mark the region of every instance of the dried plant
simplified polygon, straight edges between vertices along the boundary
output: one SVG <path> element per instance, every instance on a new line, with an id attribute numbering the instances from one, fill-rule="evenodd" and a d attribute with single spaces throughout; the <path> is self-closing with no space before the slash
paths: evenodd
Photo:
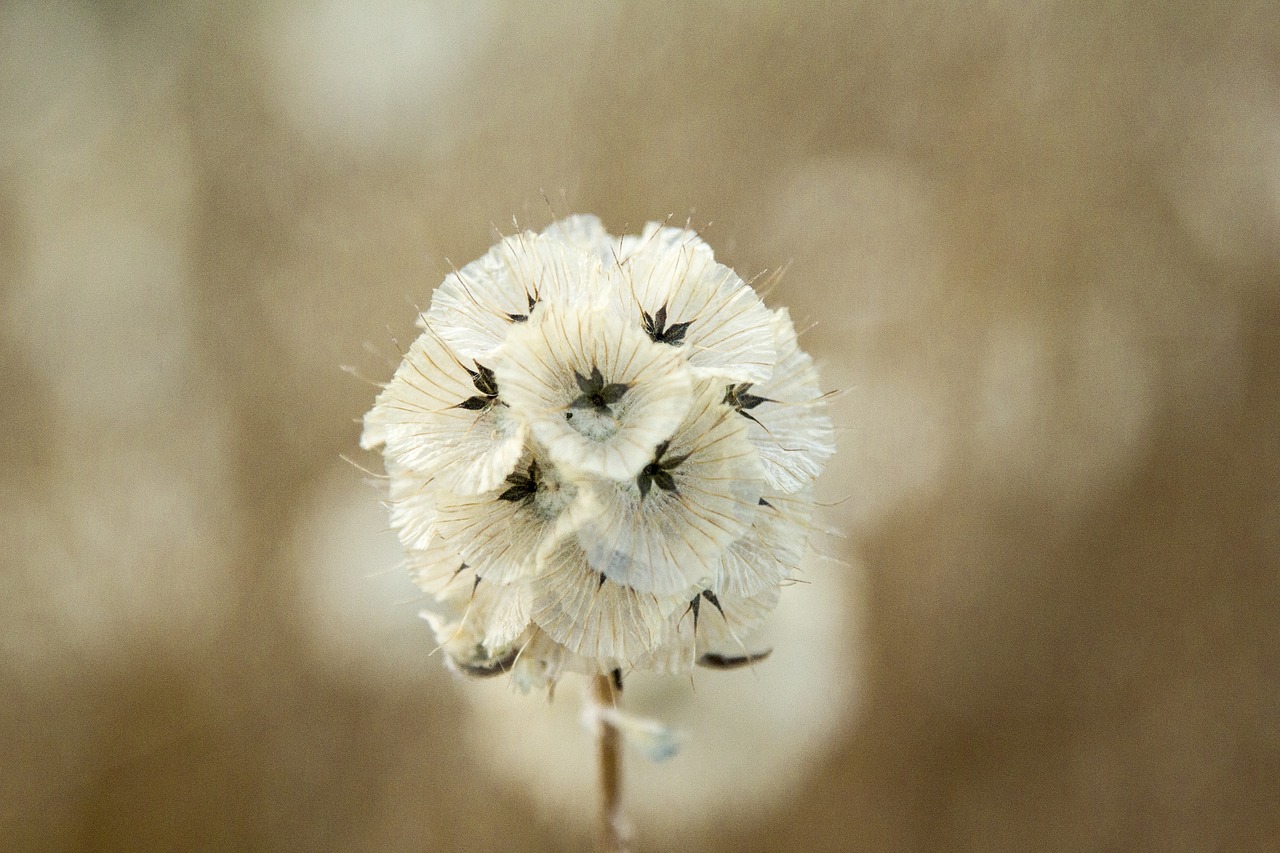
<path id="1" fill-rule="evenodd" d="M 661 756 L 675 747 L 666 729 L 624 716 L 616 707 L 625 673 L 687 673 L 695 664 L 722 669 L 754 663 L 767 655 L 744 640 L 774 607 L 804 553 L 813 508 L 812 483 L 833 451 L 833 430 L 812 361 L 801 349 L 786 309 L 772 310 L 691 230 L 652 223 L 638 236 L 611 237 L 595 217 L 577 216 L 502 240 L 483 257 L 448 276 L 419 320 L 423 330 L 364 420 L 363 447 L 382 447 L 390 484 L 390 511 L 417 584 L 432 597 L 427 617 L 450 664 L 461 674 L 482 677 L 508 673 L 520 690 L 551 690 L 564 673 L 592 677 L 589 720 L 600 735 L 606 846 L 626 846 L 620 809 L 619 734 Z"/>

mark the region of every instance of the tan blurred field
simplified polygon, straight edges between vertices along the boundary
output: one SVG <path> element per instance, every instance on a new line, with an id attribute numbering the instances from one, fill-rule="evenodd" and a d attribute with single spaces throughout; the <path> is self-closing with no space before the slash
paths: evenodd
<path id="1" fill-rule="evenodd" d="M 640 850 L 1280 851 L 1280 15 L 1270 2 L 675 3 L 79 2 L 0 3 L 0 573 L 0 850 L 588 850 L 592 842 L 587 735 L 574 727 L 571 692 L 553 703 L 449 677 L 433 649 L 378 501 L 377 458 L 357 450 L 358 423 L 376 389 L 340 369 L 385 380 L 442 275 L 484 252 L 495 236 L 574 212 L 596 212 L 616 234 L 664 217 L 691 222 L 744 278 L 788 267 L 767 303 L 790 306 L 837 397 L 840 448 L 820 491 L 833 535 L 774 630 L 779 653 L 757 673 L 709 674 L 637 695 L 647 711 L 688 723 L 690 755 L 653 768 L 627 756 Z"/>

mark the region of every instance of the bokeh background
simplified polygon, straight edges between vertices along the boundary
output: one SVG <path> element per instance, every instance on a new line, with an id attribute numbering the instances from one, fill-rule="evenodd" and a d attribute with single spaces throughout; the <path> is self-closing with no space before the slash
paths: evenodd
<path id="1" fill-rule="evenodd" d="M 788 268 L 767 302 L 792 308 L 836 398 L 841 450 L 821 488 L 829 534 L 775 626 L 778 655 L 753 673 L 707 674 L 639 694 L 644 709 L 688 727 L 688 752 L 662 766 L 627 757 L 641 850 L 1280 850 L 1280 16 L 1273 2 L 507 2 L 84 2 L 36 0 L 0 6 L 0 850 L 589 850 L 592 841 L 591 760 L 569 688 L 552 703 L 444 674 L 378 504 L 377 459 L 357 450 L 358 421 L 376 392 L 365 380 L 387 379 L 433 286 L 503 233 L 593 211 L 617 234 L 657 218 L 692 223 L 745 278 Z"/>

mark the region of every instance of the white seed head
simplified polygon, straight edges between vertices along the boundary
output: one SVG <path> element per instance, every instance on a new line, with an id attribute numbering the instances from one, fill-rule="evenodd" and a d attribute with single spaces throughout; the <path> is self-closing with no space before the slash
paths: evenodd
<path id="1" fill-rule="evenodd" d="M 492 489 L 510 473 L 524 448 L 528 426 L 497 397 L 491 366 L 477 360 L 465 361 L 451 350 L 430 325 L 414 343 L 372 410 L 365 415 L 364 447 L 383 444 L 385 457 L 400 467 L 432 479 L 441 486 L 470 494 Z"/>
<path id="2" fill-rule="evenodd" d="M 813 482 L 834 450 L 833 431 L 811 359 L 800 349 L 788 313 L 769 309 L 694 231 L 650 223 L 639 236 L 612 237 L 594 216 L 572 216 L 538 233 L 525 232 L 503 240 L 480 259 L 447 276 L 419 323 L 424 329 L 364 420 L 362 447 L 381 447 L 390 483 L 390 512 L 414 579 L 431 599 L 424 613 L 453 667 L 469 675 L 509 674 L 521 690 L 550 689 L 564 672 L 686 671 L 698 661 L 752 661 L 760 651 L 744 644 L 796 572 L 805 550 L 813 508 Z"/>
<path id="3" fill-rule="evenodd" d="M 697 389 L 688 414 L 676 431 L 652 451 L 646 465 L 630 480 L 597 481 L 588 487 L 598 510 L 584 519 L 578 531 L 592 567 L 607 577 L 641 591 L 673 594 L 709 583 L 726 548 L 749 531 L 757 510 L 764 476 L 758 457 L 747 438 L 745 421 L 723 402 L 723 384 L 705 380 Z"/>
<path id="4" fill-rule="evenodd" d="M 596 307 L 571 306 L 560 312 L 551 311 L 513 331 L 499 353 L 498 382 L 511 408 L 525 415 L 536 440 L 546 447 L 551 460 L 561 467 L 611 479 L 630 479 L 648 462 L 654 447 L 672 432 L 689 408 L 691 379 L 676 350 L 653 342 L 640 330 Z"/>
<path id="5" fill-rule="evenodd" d="M 770 377 L 777 358 L 769 310 L 733 270 L 715 262 L 711 248 L 692 231 L 658 227 L 652 223 L 639 238 L 624 238 L 621 242 L 621 260 L 607 268 L 613 282 L 612 299 L 616 311 L 633 323 L 638 323 L 655 339 L 681 348 L 695 376 L 714 376 L 737 382 L 758 382 Z"/>

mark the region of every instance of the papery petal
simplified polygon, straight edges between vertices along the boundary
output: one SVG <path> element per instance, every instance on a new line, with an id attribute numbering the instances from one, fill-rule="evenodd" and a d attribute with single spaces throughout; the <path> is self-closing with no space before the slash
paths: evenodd
<path id="1" fill-rule="evenodd" d="M 390 491 L 388 504 L 391 526 L 396 531 L 402 545 L 409 551 L 427 549 L 433 535 L 436 500 L 428 478 L 397 466 L 392 462 L 387 462 Z"/>
<path id="2" fill-rule="evenodd" d="M 490 366 L 477 361 L 465 362 L 452 352 L 430 326 L 414 342 L 390 383 L 379 395 L 373 409 L 365 417 L 365 433 L 361 444 L 366 447 L 379 440 L 385 443 L 384 454 L 391 464 L 431 477 L 439 487 L 470 495 L 493 488 L 511 472 L 523 449 L 527 427 L 499 398 L 488 399 L 478 387 L 475 374 Z"/>
<path id="3" fill-rule="evenodd" d="M 770 587 L 750 596 L 740 596 L 725 592 L 718 594 L 719 608 L 702 606 L 696 631 L 692 631 L 698 658 L 709 652 L 723 653 L 727 656 L 741 656 L 755 654 L 763 650 L 749 645 L 753 631 L 757 630 L 776 607 L 780 596 L 780 588 Z"/>
<path id="4" fill-rule="evenodd" d="M 714 252 L 711 246 L 705 242 L 698 233 L 690 228 L 679 228 L 655 221 L 647 222 L 639 235 L 626 235 L 618 239 L 619 252 L 618 261 L 625 262 L 636 255 L 643 254 L 655 257 L 678 252 L 692 253 L 707 261 L 714 261 Z"/>
<path id="5" fill-rule="evenodd" d="M 599 278 L 601 262 L 592 250 L 578 247 L 556 234 L 542 235 L 525 232 L 503 239 L 481 258 L 450 274 L 436 291 L 422 323 L 435 327 L 440 335 L 461 357 L 483 360 L 502 344 L 511 330 L 527 321 L 540 303 L 564 304 L 599 286 L 592 283 Z"/>
<path id="6" fill-rule="evenodd" d="M 482 581 L 476 592 L 489 594 L 493 600 L 484 602 L 488 611 L 482 614 L 484 630 L 483 646 L 493 654 L 513 646 L 529 625 L 531 617 L 532 591 L 528 583 L 496 584 Z"/>
<path id="7" fill-rule="evenodd" d="M 667 344 L 682 348 L 696 376 L 718 376 L 738 382 L 757 382 L 768 378 L 777 359 L 768 310 L 750 287 L 731 269 L 715 261 L 710 249 L 693 231 L 658 227 L 652 222 L 639 241 L 623 240 L 624 259 L 605 270 L 614 281 L 613 294 L 615 308 L 633 325 L 642 329 L 651 328 L 661 315 L 663 329 L 681 328 L 677 343 Z"/>
<path id="8" fill-rule="evenodd" d="M 807 488 L 793 495 L 766 493 L 761 499 L 760 509 L 747 533 L 726 549 L 720 561 L 711 585 L 719 594 L 746 597 L 757 594 L 770 587 L 777 587 L 793 578 L 805 553 L 813 510 L 812 489 Z"/>
<path id="9" fill-rule="evenodd" d="M 766 381 L 750 386 L 749 393 L 765 400 L 742 414 L 749 421 L 748 435 L 760 454 L 770 487 L 785 492 L 793 492 L 813 482 L 834 452 L 834 430 L 811 358 L 799 348 L 795 331 L 785 308 L 774 313 L 772 325 L 780 361 L 773 373 Z"/>
<path id="10" fill-rule="evenodd" d="M 682 603 L 679 597 L 665 597 L 639 591 L 603 578 L 590 567 L 575 537 L 567 534 L 550 547 L 540 560 L 543 574 L 533 582 L 533 620 L 553 639 L 575 654 L 595 661 L 599 670 L 628 666 L 632 660 L 648 653 L 663 642 L 669 613 Z"/>
<path id="11" fill-rule="evenodd" d="M 691 618 L 682 610 L 678 610 L 669 617 L 663 632 L 664 641 L 648 653 L 633 660 L 631 664 L 632 671 L 668 675 L 691 672 L 696 662 L 697 653 L 690 630 L 682 632 L 682 621 Z"/>
<path id="12" fill-rule="evenodd" d="M 557 520 L 578 494 L 577 485 L 561 478 L 553 464 L 540 454 L 527 450 L 510 476 L 494 490 L 473 496 L 444 493 L 436 496 L 435 532 L 445 541 L 455 547 L 486 581 L 502 584 L 532 577 L 536 570 L 536 556 L 541 546 L 554 532 Z M 513 483 L 527 483 L 532 470 L 537 488 L 526 496 Z"/>
<path id="13" fill-rule="evenodd" d="M 511 672 L 513 683 L 523 694 L 535 689 L 544 690 L 552 688 L 565 671 L 581 671 L 583 665 L 580 658 L 552 639 L 540 628 L 534 627 L 528 633 L 526 639 L 522 640 Z"/>
<path id="14" fill-rule="evenodd" d="M 474 569 L 467 564 L 458 551 L 438 537 L 429 540 L 423 548 L 407 550 L 407 564 L 411 578 L 418 587 L 439 602 L 455 602 L 468 600 L 474 591 L 476 578 Z"/>
<path id="15" fill-rule="evenodd" d="M 599 218 L 593 215 L 583 214 L 575 214 L 560 220 L 547 227 L 542 233 L 545 237 L 552 238 L 594 255 L 604 264 L 616 262 L 620 249 L 620 240 L 608 234 Z"/>
<path id="16" fill-rule="evenodd" d="M 687 604 L 669 617 L 665 642 L 648 655 L 634 661 L 634 669 L 661 674 L 678 674 L 690 671 L 700 657 L 708 652 L 717 652 L 732 656 L 748 655 L 762 650 L 749 644 L 753 634 L 776 606 L 780 594 L 778 587 L 771 587 L 751 596 L 739 596 L 731 593 L 711 591 L 715 604 L 699 591 Z"/>
<path id="17" fill-rule="evenodd" d="M 545 446 L 554 463 L 569 470 L 616 479 L 630 479 L 649 461 L 654 447 L 669 435 L 689 408 L 690 378 L 675 350 L 653 343 L 642 333 L 625 325 L 619 318 L 586 309 L 548 313 L 513 332 L 501 352 L 496 373 L 504 398 L 527 418 L 534 437 Z M 574 404 L 583 399 L 583 378 L 598 375 L 607 386 L 626 388 L 618 400 L 599 410 Z"/>
<path id="18" fill-rule="evenodd" d="M 513 643 L 528 627 L 530 619 L 531 589 L 527 583 L 499 584 L 483 580 L 452 544 L 437 535 L 425 549 L 409 551 L 407 561 L 412 579 L 418 587 L 433 597 L 423 614 L 435 628 L 438 641 L 455 651 L 479 643 L 490 653 L 496 653 Z"/>
<path id="19" fill-rule="evenodd" d="M 464 662 L 478 654 L 482 657 L 497 658 L 509 652 L 529 626 L 532 595 L 529 585 L 520 583 L 504 585 L 482 582 L 476 584 L 474 572 L 468 566 L 459 574 L 456 585 L 470 591 L 463 595 L 451 594 L 437 598 L 423 611 L 423 615 L 432 625 L 439 643 L 454 657 Z"/>
<path id="20" fill-rule="evenodd" d="M 644 592 L 681 595 L 689 586 L 710 583 L 725 549 L 747 532 L 759 509 L 763 475 L 758 458 L 746 435 L 746 426 L 733 410 L 722 403 L 720 385 L 712 380 L 699 385 L 692 407 L 657 461 L 681 460 L 666 471 L 675 490 L 664 489 L 655 479 L 643 490 L 639 478 L 620 482 L 596 482 L 589 487 L 594 502 L 579 520 L 578 535 L 592 568 L 619 583 Z"/>

